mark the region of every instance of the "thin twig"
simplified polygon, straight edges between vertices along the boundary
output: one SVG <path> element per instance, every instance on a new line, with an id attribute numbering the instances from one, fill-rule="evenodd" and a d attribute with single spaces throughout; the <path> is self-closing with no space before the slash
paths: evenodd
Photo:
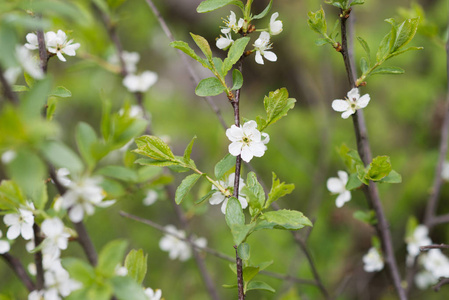
<path id="1" fill-rule="evenodd" d="M 430 245 L 424 246 L 419 247 L 419 249 L 421 252 L 426 251 L 433 249 L 449 249 L 449 245 L 443 244 L 434 244 Z"/>
<path id="2" fill-rule="evenodd" d="M 37 30 L 37 36 L 38 42 L 39 56 L 41 64 L 41 68 L 44 73 L 47 73 L 48 59 L 49 58 L 48 55 L 46 48 L 44 33 L 42 29 L 38 29 L 40 30 Z"/>
<path id="3" fill-rule="evenodd" d="M 19 100 L 16 94 L 16 93 L 13 92 L 11 87 L 4 76 L 3 70 L 1 66 L 0 67 L 0 83 L 2 84 L 4 91 L 5 96 L 12 104 L 17 105 L 19 104 Z"/>
<path id="4" fill-rule="evenodd" d="M 438 284 L 433 287 L 434 291 L 438 292 L 441 288 L 444 285 L 449 284 L 449 278 L 445 278 L 441 280 L 440 280 Z"/>
<path id="5" fill-rule="evenodd" d="M 4 258 L 7 263 L 12 269 L 24 284 L 28 290 L 30 292 L 36 289 L 36 287 L 34 283 L 27 273 L 21 262 L 18 258 L 14 257 L 8 253 L 4 253 L 6 254 L 0 254 L 0 256 Z"/>
<path id="6" fill-rule="evenodd" d="M 376 226 L 377 232 L 380 237 L 386 264 L 388 265 L 393 282 L 399 297 L 402 300 L 408 299 L 405 291 L 401 284 L 401 279 L 393 248 L 391 235 L 388 222 L 384 213 L 377 186 L 374 182 L 370 182 L 368 186 L 364 186 L 363 190 L 370 206 L 374 209 L 378 222 Z M 370 164 L 372 157 L 368 138 L 367 129 L 362 110 L 357 110 L 353 117 L 353 123 L 356 136 L 358 152 L 365 165 Z M 341 24 L 342 46 L 341 52 L 345 64 L 346 70 L 351 88 L 356 87 L 355 83 L 356 77 L 351 65 L 354 65 L 354 58 L 348 50 L 347 21 L 350 12 L 345 12 L 341 9 Z M 352 26 L 350 22 L 348 26 Z"/>
<path id="7" fill-rule="evenodd" d="M 157 8 L 154 4 L 152 0 L 146 0 L 147 4 L 151 9 L 156 17 L 164 32 L 170 41 L 174 43 L 175 39 L 172 33 L 168 27 L 167 24 Z M 181 50 L 177 50 L 185 66 L 188 71 L 191 78 L 196 87 L 200 81 L 200 80 L 196 73 L 192 67 L 187 57 Z M 202 97 L 208 104 L 212 109 L 219 120 L 221 124 L 224 129 L 228 128 L 226 122 L 225 122 L 220 110 L 211 97 Z"/>
<path id="8" fill-rule="evenodd" d="M 36 289 L 41 291 L 44 287 L 44 277 L 43 260 L 42 251 L 41 250 L 37 251 L 36 251 L 34 255 L 36 268 Z M 35 248 L 37 248 L 42 242 L 41 231 L 39 227 L 36 223 L 33 224 L 34 240 Z"/>

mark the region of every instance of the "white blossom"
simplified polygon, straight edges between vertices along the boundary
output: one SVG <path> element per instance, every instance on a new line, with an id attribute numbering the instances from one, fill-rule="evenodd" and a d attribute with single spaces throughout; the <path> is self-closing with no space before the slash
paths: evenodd
<path id="1" fill-rule="evenodd" d="M 413 258 L 417 256 L 420 252 L 419 248 L 422 246 L 429 245 L 433 242 L 431 240 L 428 236 L 428 228 L 424 225 L 420 225 L 415 228 L 415 229 L 412 235 L 406 238 L 407 248 L 408 254 Z"/>
<path id="2" fill-rule="evenodd" d="M 222 29 L 222 32 L 225 33 L 229 33 L 231 30 L 235 32 L 236 33 L 238 33 L 242 27 L 244 23 L 244 19 L 242 18 L 239 19 L 237 23 L 237 21 L 235 13 L 232 11 L 230 11 L 230 15 L 227 20 L 224 20 L 224 22 L 226 26 L 226 28 Z"/>
<path id="3" fill-rule="evenodd" d="M 44 78 L 44 74 L 40 66 L 40 61 L 39 63 L 38 57 L 32 55 L 30 51 L 24 46 L 16 46 L 16 56 L 21 66 L 29 75 L 35 79 L 42 79 Z"/>
<path id="4" fill-rule="evenodd" d="M 220 35 L 221 36 L 217 39 L 216 44 L 217 48 L 221 49 L 222 50 L 226 50 L 233 44 L 234 40 L 233 40 L 231 35 L 230 32 L 226 32 L 225 28 L 224 30 L 223 28 L 222 32 L 225 36 L 224 37 Z"/>
<path id="5" fill-rule="evenodd" d="M 155 84 L 158 78 L 158 76 L 155 72 L 149 71 L 145 71 L 139 75 L 132 74 L 128 74 L 123 80 L 123 85 L 131 92 L 146 92 L 149 88 Z"/>
<path id="6" fill-rule="evenodd" d="M 157 201 L 158 197 L 158 193 L 154 190 L 148 190 L 146 194 L 146 196 L 143 200 L 143 204 L 146 206 L 149 206 L 153 204 Z"/>
<path id="7" fill-rule="evenodd" d="M 231 128 L 226 130 L 226 135 L 231 142 L 228 148 L 231 155 L 236 156 L 241 155 L 241 157 L 245 162 L 249 162 L 253 157 L 262 157 L 267 149 L 265 145 L 269 140 L 269 136 L 265 133 L 261 134 L 261 133 L 257 128 L 257 123 L 251 120 L 247 122 L 242 126 L 238 127 L 232 124 Z M 264 138 L 262 141 L 262 136 Z"/>
<path id="8" fill-rule="evenodd" d="M 68 191 L 62 196 L 62 207 L 69 210 L 69 217 L 71 221 L 76 223 L 83 220 L 84 214 L 90 215 L 94 214 L 95 206 L 102 207 L 106 207 L 115 203 L 115 200 L 103 201 L 105 194 L 103 190 L 99 185 L 100 178 L 84 178 L 78 181 L 72 181 L 68 187 Z"/>
<path id="9" fill-rule="evenodd" d="M 338 178 L 336 177 L 332 177 L 327 180 L 327 188 L 331 193 L 335 194 L 339 194 L 337 198 L 336 199 L 336 205 L 338 208 L 342 207 L 345 203 L 351 200 L 351 192 L 346 189 L 346 185 L 348 181 L 348 174 L 344 171 L 338 171 Z"/>
<path id="10" fill-rule="evenodd" d="M 264 62 L 262 56 L 266 59 L 273 62 L 277 61 L 277 58 L 276 54 L 271 51 L 266 51 L 272 49 L 272 45 L 270 42 L 270 35 L 267 31 L 263 31 L 255 42 L 253 46 L 255 47 L 256 52 L 255 59 L 258 64 L 264 64 Z"/>
<path id="11" fill-rule="evenodd" d="M 42 251 L 44 255 L 47 254 L 54 258 L 55 257 L 59 257 L 60 253 L 60 250 L 65 250 L 68 245 L 68 241 L 70 234 L 65 230 L 63 222 L 58 218 L 53 218 L 51 219 L 47 219 L 42 222 L 41 228 L 42 232 L 46 237 L 43 242 L 43 246 Z"/>
<path id="12" fill-rule="evenodd" d="M 424 267 L 427 271 L 431 272 L 433 276 L 437 278 L 444 277 L 449 277 L 449 259 L 442 253 L 440 249 L 431 249 L 426 254 L 422 256 L 422 263 Z"/>
<path id="13" fill-rule="evenodd" d="M 9 228 L 6 235 L 9 240 L 14 240 L 20 235 L 26 240 L 30 240 L 34 234 L 33 230 L 34 220 L 34 216 L 32 211 L 27 209 L 19 209 L 17 214 L 12 213 L 5 215 L 3 221 Z M 34 209 L 34 205 L 30 208 Z"/>
<path id="14" fill-rule="evenodd" d="M 367 254 L 363 256 L 364 268 L 365 272 L 372 272 L 379 271 L 383 269 L 384 265 L 383 259 L 378 251 L 375 247 L 371 247 L 373 248 L 370 248 Z"/>
<path id="15" fill-rule="evenodd" d="M 125 67 L 126 72 L 129 73 L 135 73 L 137 69 L 137 64 L 140 60 L 140 54 L 137 52 L 133 52 L 123 51 L 122 53 L 122 57 Z M 113 55 L 108 59 L 111 63 L 115 64 L 119 64 L 120 63 L 118 55 Z"/>
<path id="16" fill-rule="evenodd" d="M 209 200 L 210 205 L 217 205 L 223 202 L 221 209 L 222 213 L 225 214 L 228 201 L 228 198 L 219 191 L 214 184 L 211 189 L 216 191 Z M 243 209 L 244 209 L 249 205 L 245 197 L 246 195 L 240 191 L 246 185 L 241 177 L 239 180 L 239 192 L 238 199 Z M 229 176 L 227 181 L 219 181 L 219 184 L 232 193 L 234 189 L 234 185 L 235 173 L 231 173 Z"/>
<path id="17" fill-rule="evenodd" d="M 114 271 L 114 274 L 118 276 L 124 276 L 128 275 L 128 269 L 126 267 L 122 266 L 120 265 L 121 264 L 117 265 Z"/>
<path id="18" fill-rule="evenodd" d="M 62 269 L 56 272 L 52 271 L 48 271 L 44 273 L 45 284 L 46 288 L 44 295 L 45 300 L 50 299 L 60 299 L 59 295 L 63 297 L 67 297 L 72 292 L 82 287 L 82 284 L 70 278 L 69 274 L 66 270 Z"/>
<path id="19" fill-rule="evenodd" d="M 150 288 L 146 288 L 144 291 L 145 295 L 146 295 L 148 300 L 160 300 L 162 296 L 162 291 L 159 289 L 154 290 Z"/>
<path id="20" fill-rule="evenodd" d="M 139 105 L 132 105 L 128 110 L 128 116 L 131 118 L 135 118 L 135 119 L 139 118 L 143 118 L 144 114 L 143 110 L 142 109 Z M 125 111 L 122 107 L 119 111 L 119 115 L 122 116 L 124 115 Z"/>
<path id="21" fill-rule="evenodd" d="M 15 151 L 13 150 L 10 150 L 6 151 L 2 154 L 1 159 L 2 163 L 6 165 L 15 159 L 17 155 Z"/>
<path id="22" fill-rule="evenodd" d="M 343 119 L 347 119 L 351 115 L 355 113 L 357 109 L 365 108 L 368 104 L 370 100 L 369 94 L 366 94 L 360 97 L 358 88 L 352 88 L 347 94 L 347 98 L 343 99 L 337 99 L 332 102 L 332 107 L 335 111 L 339 112 L 343 112 L 341 116 Z"/>
<path id="23" fill-rule="evenodd" d="M 44 299 L 44 291 L 42 290 L 35 290 L 31 292 L 30 292 L 28 296 L 28 300 L 46 300 L 48 299 Z"/>
<path id="24" fill-rule="evenodd" d="M 4 75 L 6 81 L 11 85 L 15 84 L 17 80 L 17 79 L 21 72 L 21 68 L 19 67 L 11 67 L 7 69 L 6 69 L 3 75 Z"/>
<path id="25" fill-rule="evenodd" d="M 10 244 L 9 242 L 4 240 L 0 240 L 0 254 L 4 254 L 8 252 L 9 252 L 10 248 Z M 1 230 L 0 231 L 0 238 L 1 238 L 3 234 Z"/>
<path id="26" fill-rule="evenodd" d="M 422 289 L 427 289 L 428 287 L 433 285 L 437 283 L 438 282 L 438 278 L 436 277 L 430 272 L 426 270 L 424 270 L 416 274 L 415 279 L 415 283 L 418 288 L 424 290 Z"/>
<path id="27" fill-rule="evenodd" d="M 68 175 L 70 175 L 70 171 L 66 168 L 61 168 L 56 171 L 56 176 L 60 184 L 61 184 L 66 187 L 70 185 L 72 181 L 68 178 Z"/>
<path id="28" fill-rule="evenodd" d="M 47 50 L 51 53 L 56 54 L 60 61 L 67 61 L 63 55 L 64 54 L 71 56 L 76 56 L 76 50 L 80 47 L 79 43 L 72 44 L 73 40 L 67 40 L 67 36 L 66 33 L 59 29 L 57 33 L 50 31 L 45 34 Z"/>
<path id="29" fill-rule="evenodd" d="M 449 181 L 449 162 L 447 161 L 446 160 L 443 164 L 441 174 L 442 179 L 446 181 Z"/>
<path id="30" fill-rule="evenodd" d="M 37 35 L 34 33 L 28 33 L 26 36 L 27 43 L 24 45 L 27 49 L 31 50 L 35 50 L 39 48 L 38 39 Z"/>
<path id="31" fill-rule="evenodd" d="M 275 20 L 278 18 L 279 14 L 280 13 L 276 12 L 272 14 L 270 21 L 269 27 L 269 31 L 270 35 L 276 35 L 280 34 L 283 30 L 283 25 L 282 21 L 278 20 Z"/>
<path id="32" fill-rule="evenodd" d="M 191 257 L 191 246 L 186 242 L 180 238 L 184 239 L 187 236 L 183 230 L 178 230 L 174 225 L 168 225 L 164 228 L 171 234 L 167 234 L 160 240 L 159 245 L 161 250 L 169 252 L 169 258 L 173 260 L 179 258 L 179 260 L 184 261 Z M 205 247 L 207 244 L 207 240 L 204 238 L 200 238 L 192 237 L 192 241 L 199 247 Z"/>

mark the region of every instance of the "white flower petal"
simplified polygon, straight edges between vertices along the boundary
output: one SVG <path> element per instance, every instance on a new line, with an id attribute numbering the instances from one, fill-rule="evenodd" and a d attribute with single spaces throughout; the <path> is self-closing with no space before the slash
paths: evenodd
<path id="1" fill-rule="evenodd" d="M 245 145 L 245 146 L 242 147 L 241 156 L 242 160 L 244 160 L 246 162 L 250 162 L 250 161 L 253 157 L 254 156 L 252 152 L 249 147 Z"/>
<path id="2" fill-rule="evenodd" d="M 350 107 L 349 103 L 347 101 L 339 99 L 337 99 L 332 102 L 332 107 L 334 111 L 341 112 L 347 111 Z"/>
<path id="3" fill-rule="evenodd" d="M 351 197 L 351 195 L 350 191 L 346 191 L 342 193 L 336 198 L 336 205 L 339 209 L 340 208 L 347 202 L 350 201 Z"/>
<path id="4" fill-rule="evenodd" d="M 344 190 L 344 185 L 340 179 L 338 178 L 332 177 L 327 180 L 327 189 L 332 193 L 339 193 Z"/>
<path id="5" fill-rule="evenodd" d="M 370 98 L 369 94 L 366 94 L 364 95 L 357 100 L 357 106 L 361 108 L 365 108 L 368 104 L 370 100 Z"/>
<path id="6" fill-rule="evenodd" d="M 352 101 L 356 102 L 359 98 L 360 97 L 358 88 L 354 88 L 350 90 L 347 94 L 348 99 Z"/>
<path id="7" fill-rule="evenodd" d="M 242 142 L 233 142 L 229 145 L 228 149 L 230 154 L 234 156 L 236 156 L 240 155 L 242 150 L 243 144 Z"/>
<path id="8" fill-rule="evenodd" d="M 346 119 L 350 116 L 356 112 L 350 109 L 342 113 L 341 117 L 344 119 Z"/>
<path id="9" fill-rule="evenodd" d="M 256 63 L 261 64 L 263 65 L 264 63 L 262 56 L 260 52 L 261 51 L 256 51 L 255 59 Z"/>
<path id="10" fill-rule="evenodd" d="M 273 62 L 277 61 L 277 57 L 276 54 L 270 51 L 264 51 L 264 57 L 268 60 Z"/>

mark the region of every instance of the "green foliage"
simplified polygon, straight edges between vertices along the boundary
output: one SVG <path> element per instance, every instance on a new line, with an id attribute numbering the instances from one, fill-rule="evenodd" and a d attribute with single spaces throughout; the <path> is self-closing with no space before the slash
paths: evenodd
<path id="1" fill-rule="evenodd" d="M 165 142 L 161 139 L 155 136 L 141 136 L 135 140 L 138 147 L 138 149 L 132 151 L 146 156 L 147 156 L 155 160 L 164 161 L 172 161 L 172 162 L 176 161 L 174 155 L 171 150 Z"/>
<path id="2" fill-rule="evenodd" d="M 272 4 L 273 0 L 270 0 L 270 1 L 266 8 L 260 13 L 256 15 L 252 16 L 252 19 L 261 19 L 263 18 L 268 14 L 272 7 Z"/>
<path id="3" fill-rule="evenodd" d="M 187 164 L 190 163 L 190 158 L 192 150 L 192 149 L 195 139 L 198 137 L 194 136 L 191 141 L 186 148 L 184 152 L 183 158 L 184 160 Z"/>
<path id="4" fill-rule="evenodd" d="M 248 261 L 250 257 L 250 248 L 249 244 L 245 243 L 240 243 L 242 244 L 238 245 L 237 251 L 240 258 L 244 261 Z"/>
<path id="5" fill-rule="evenodd" d="M 263 290 L 268 291 L 273 293 L 277 292 L 271 286 L 264 282 L 258 281 L 251 281 L 247 286 L 246 291 L 255 290 Z"/>
<path id="6" fill-rule="evenodd" d="M 196 44 L 200 49 L 209 61 L 210 60 L 212 59 L 212 52 L 209 44 L 205 38 L 199 35 L 196 35 L 192 33 L 190 33 L 191 37 L 192 37 Z"/>
<path id="7" fill-rule="evenodd" d="M 362 184 L 362 183 L 358 177 L 358 175 L 357 173 L 353 173 L 349 175 L 348 181 L 346 185 L 346 189 L 350 191 L 359 188 Z"/>
<path id="8" fill-rule="evenodd" d="M 195 60 L 201 63 L 205 68 L 209 69 L 211 68 L 209 64 L 203 59 L 197 55 L 196 54 L 193 49 L 191 49 L 189 45 L 185 42 L 181 41 L 175 41 L 170 43 L 170 46 L 174 48 L 178 49 L 182 51 L 186 54 L 188 55 Z"/>
<path id="9" fill-rule="evenodd" d="M 223 65 L 223 74 L 227 74 L 227 73 L 232 67 L 242 56 L 246 47 L 250 40 L 250 38 L 248 37 L 245 37 L 238 39 L 233 43 L 228 52 L 227 58 L 224 60 Z"/>
<path id="10" fill-rule="evenodd" d="M 211 96 L 215 96 L 220 94 L 226 91 L 226 87 L 224 87 L 220 80 L 215 77 L 212 77 L 201 80 L 195 90 L 195 94 L 201 97 Z"/>
<path id="11" fill-rule="evenodd" d="M 359 210 L 354 212 L 353 217 L 356 219 L 369 225 L 376 225 L 377 223 L 377 218 L 374 210 L 364 211 Z"/>
<path id="12" fill-rule="evenodd" d="M 266 120 L 259 116 L 255 119 L 258 125 L 258 131 L 263 131 L 267 127 L 272 124 L 273 124 L 282 118 L 287 115 L 288 111 L 292 109 L 295 105 L 296 99 L 292 98 L 288 98 L 289 94 L 286 88 L 282 88 L 275 91 L 269 93 L 269 95 L 264 97 L 264 105 L 266 113 Z"/>
<path id="13" fill-rule="evenodd" d="M 83 163 L 76 153 L 67 146 L 61 142 L 55 140 L 53 141 L 48 141 L 41 146 L 41 151 L 48 161 L 52 163 L 55 167 L 60 168 L 66 167 L 72 174 L 81 174 L 84 169 Z"/>
<path id="14" fill-rule="evenodd" d="M 268 198 L 264 208 L 268 208 L 272 203 L 276 201 L 280 198 L 283 197 L 288 194 L 292 193 L 295 187 L 294 184 L 287 184 L 284 182 L 281 183 L 274 172 L 272 174 L 272 187 L 268 195 Z"/>
<path id="15" fill-rule="evenodd" d="M 176 190 L 175 196 L 175 200 L 178 205 L 181 203 L 188 193 L 196 183 L 201 176 L 200 174 L 192 174 L 188 176 L 181 182 L 181 183 Z"/>
<path id="16" fill-rule="evenodd" d="M 215 177 L 220 180 L 224 178 L 222 177 L 229 171 L 235 167 L 235 163 L 236 159 L 235 157 L 228 153 L 225 157 L 216 164 L 214 170 Z"/>
<path id="17" fill-rule="evenodd" d="M 378 181 L 385 177 L 391 172 L 392 168 L 390 160 L 391 159 L 387 156 L 379 156 L 373 159 L 373 160 L 368 167 L 367 171 L 366 172 L 365 179 L 366 179 L 374 181 Z"/>
<path id="18" fill-rule="evenodd" d="M 232 90 L 237 90 L 241 88 L 243 84 L 243 77 L 241 73 L 238 69 L 234 69 L 232 75 L 233 81 L 233 85 L 231 89 Z"/>
<path id="19" fill-rule="evenodd" d="M 242 11 L 244 10 L 244 6 L 242 2 L 238 0 L 207 0 L 202 2 L 201 2 L 199 6 L 197 8 L 197 12 L 200 13 L 204 13 L 213 11 L 230 4 L 238 6 Z"/>
<path id="20" fill-rule="evenodd" d="M 5 210 L 14 210 L 22 204 L 23 206 L 26 202 L 25 197 L 19 187 L 14 181 L 8 180 L 2 180 L 0 186 L 0 209 Z"/>
<path id="21" fill-rule="evenodd" d="M 309 27 L 316 32 L 323 35 L 327 35 L 327 25 L 325 17 L 325 13 L 322 7 L 318 11 L 314 12 L 309 12 L 308 15 L 309 18 L 307 22 L 308 22 Z"/>
<path id="22" fill-rule="evenodd" d="M 146 300 L 149 298 L 145 294 L 140 284 L 139 284 L 132 278 L 125 276 L 126 277 L 120 276 L 115 277 L 111 278 L 111 282 L 114 289 L 114 295 L 120 300 L 126 300 L 130 299 L 141 300 Z"/>
<path id="23" fill-rule="evenodd" d="M 306 217 L 301 212 L 297 211 L 282 209 L 282 210 L 266 212 L 260 217 L 261 221 L 257 225 L 254 230 L 267 229 L 299 230 L 305 226 L 313 226 L 310 220 Z"/>
<path id="24" fill-rule="evenodd" d="M 250 172 L 247 176 L 246 186 L 242 188 L 242 191 L 246 196 L 249 206 L 249 210 L 252 217 L 256 217 L 263 210 L 265 201 L 265 194 L 263 188 L 258 181 L 256 176 L 254 172 Z"/>
<path id="25" fill-rule="evenodd" d="M 110 242 L 102 248 L 98 258 L 98 263 L 96 267 L 96 271 L 101 273 L 104 277 L 112 277 L 117 266 L 122 264 L 128 242 L 123 240 L 115 240 Z"/>

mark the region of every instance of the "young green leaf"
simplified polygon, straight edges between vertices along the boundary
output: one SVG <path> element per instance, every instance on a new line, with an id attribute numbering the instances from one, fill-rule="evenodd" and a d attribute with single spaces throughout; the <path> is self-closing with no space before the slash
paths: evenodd
<path id="1" fill-rule="evenodd" d="M 141 136 L 135 140 L 138 147 L 138 149 L 132 151 L 139 154 L 147 156 L 155 160 L 162 161 L 174 161 L 175 159 L 174 155 L 168 145 L 161 139 L 155 136 Z"/>
<path id="2" fill-rule="evenodd" d="M 18 184 L 13 181 L 9 180 L 2 180 L 0 186 L 0 209 L 5 210 L 13 210 L 17 208 L 21 204 L 25 204 L 26 200 Z"/>
<path id="3" fill-rule="evenodd" d="M 220 82 L 220 80 L 215 77 L 212 77 L 201 80 L 195 90 L 195 94 L 198 96 L 202 97 L 211 96 L 215 96 L 220 94 L 226 91 L 226 87 Z"/>
<path id="4" fill-rule="evenodd" d="M 222 179 L 225 174 L 235 166 L 236 158 L 230 154 L 228 153 L 226 156 L 215 165 L 214 172 L 215 176 L 218 180 Z"/>
<path id="5" fill-rule="evenodd" d="M 61 142 L 57 141 L 49 141 L 42 145 L 41 150 L 44 156 L 58 168 L 64 167 L 68 169 L 73 173 L 78 173 L 78 174 L 82 172 L 84 168 L 83 164 L 81 160 L 76 153 L 67 146 Z"/>
<path id="6" fill-rule="evenodd" d="M 117 276 L 110 279 L 114 289 L 114 294 L 118 300 L 127 300 L 131 299 L 136 300 L 148 300 L 148 296 L 144 293 L 144 289 L 136 282 L 132 278 L 125 276 Z"/>
<path id="7" fill-rule="evenodd" d="M 136 250 L 132 249 L 128 254 L 125 259 L 124 265 L 128 271 L 128 276 L 134 279 L 137 283 L 141 284 L 145 277 L 147 270 L 147 265 L 148 255 L 144 253 L 142 249 Z"/>
<path id="8" fill-rule="evenodd" d="M 376 216 L 375 211 L 371 210 L 365 212 L 360 210 L 355 212 L 354 211 L 353 217 L 356 219 L 369 225 L 375 225 L 377 224 L 377 220 Z"/>
<path id="9" fill-rule="evenodd" d="M 178 205 L 179 205 L 186 196 L 188 193 L 196 183 L 201 176 L 200 174 L 195 173 L 186 177 L 181 183 L 178 187 L 175 194 L 175 200 Z"/>
<path id="10" fill-rule="evenodd" d="M 370 59 L 370 49 L 367 42 L 361 37 L 358 36 L 357 39 L 364 50 L 368 58 L 369 61 Z"/>
<path id="11" fill-rule="evenodd" d="M 225 75 L 242 56 L 248 43 L 250 39 L 249 37 L 244 37 L 238 39 L 233 43 L 228 52 L 227 58 L 224 60 L 223 65 L 223 72 Z"/>
<path id="12" fill-rule="evenodd" d="M 105 245 L 99 254 L 98 259 L 98 263 L 96 267 L 96 270 L 106 277 L 113 277 L 116 266 L 122 264 L 125 252 L 128 242 L 124 240 L 114 240 Z"/>
<path id="13" fill-rule="evenodd" d="M 355 0 L 351 1 L 351 2 L 349 6 L 360 5 L 364 4 L 365 2 L 365 0 Z"/>
<path id="14" fill-rule="evenodd" d="M 371 72 L 370 75 L 381 74 L 391 74 L 395 75 L 402 74 L 405 72 L 404 70 L 398 67 L 378 67 Z"/>
<path id="15" fill-rule="evenodd" d="M 140 158 L 135 161 L 136 165 L 137 164 L 148 166 L 163 167 L 177 165 L 178 163 L 179 162 L 171 161 L 160 161 L 149 158 Z"/>
<path id="16" fill-rule="evenodd" d="M 265 193 L 262 187 L 258 181 L 257 177 L 254 172 L 250 172 L 247 176 L 246 186 L 242 188 L 242 192 L 245 193 L 250 209 L 250 213 L 252 217 L 259 213 L 262 209 L 264 205 L 265 201 Z"/>
<path id="17" fill-rule="evenodd" d="M 212 59 L 212 52 L 209 44 L 205 38 L 199 35 L 196 35 L 192 33 L 190 33 L 190 34 L 197 45 L 204 54 L 208 60 Z"/>
<path id="18" fill-rule="evenodd" d="M 200 13 L 204 13 L 213 11 L 225 6 L 229 4 L 232 4 L 238 6 L 242 11 L 244 10 L 244 6 L 242 2 L 238 0 L 207 0 L 202 2 L 201 2 L 199 6 L 197 8 L 197 12 Z"/>
<path id="19" fill-rule="evenodd" d="M 227 225 L 232 228 L 232 226 L 237 225 L 244 225 L 245 223 L 245 218 L 240 202 L 234 197 L 230 197 L 227 204 L 226 209 L 226 215 L 225 215 Z"/>
<path id="20" fill-rule="evenodd" d="M 287 115 L 288 111 L 294 107 L 296 99 L 292 98 L 288 98 L 289 94 L 286 88 L 282 88 L 275 91 L 269 93 L 269 95 L 264 97 L 264 104 L 267 115 L 267 118 L 262 126 L 258 126 L 258 131 L 263 131 L 267 127 L 272 124 L 273 124 L 282 118 Z"/>
<path id="21" fill-rule="evenodd" d="M 284 196 L 291 193 L 294 189 L 295 188 L 294 184 L 287 184 L 284 182 L 281 183 L 274 172 L 272 174 L 272 187 L 268 195 L 268 198 L 264 208 L 268 208 L 271 204 L 279 199 Z"/>
<path id="22" fill-rule="evenodd" d="M 80 259 L 74 258 L 64 258 L 60 261 L 64 267 L 69 273 L 71 278 L 84 284 L 84 285 L 88 285 L 92 283 L 96 276 L 94 268 L 86 262 Z"/>
<path id="23" fill-rule="evenodd" d="M 351 173 L 349 177 L 346 186 L 346 190 L 350 191 L 359 188 L 362 184 L 362 183 L 358 178 L 358 174 L 356 173 Z"/>
<path id="24" fill-rule="evenodd" d="M 363 74 L 367 73 L 367 72 L 369 69 L 369 64 L 366 59 L 365 57 L 362 57 L 360 61 L 360 66 L 362 73 Z"/>
<path id="25" fill-rule="evenodd" d="M 325 17 L 325 13 L 322 7 L 318 11 L 314 12 L 309 12 L 308 15 L 309 18 L 307 22 L 308 22 L 309 27 L 316 32 L 326 36 L 327 32 L 327 25 Z"/>
<path id="26" fill-rule="evenodd" d="M 234 69 L 232 75 L 233 82 L 233 86 L 232 86 L 231 90 L 237 90 L 241 88 L 243 84 L 243 77 L 241 73 L 238 69 Z"/>
<path id="27" fill-rule="evenodd" d="M 63 98 L 71 97 L 72 95 L 70 91 L 66 88 L 62 86 L 58 86 L 51 91 L 48 96 L 53 96 Z"/>
<path id="28" fill-rule="evenodd" d="M 343 10 L 348 8 L 348 0 L 329 0 L 324 2 L 327 4 L 332 5 L 339 8 Z"/>
<path id="29" fill-rule="evenodd" d="M 365 177 L 367 180 L 378 181 L 385 177 L 391 172 L 392 168 L 390 161 L 390 158 L 387 156 L 379 156 L 373 159 L 373 160 L 368 167 L 367 170 Z"/>
<path id="30" fill-rule="evenodd" d="M 247 266 L 243 268 L 243 278 L 245 283 L 248 284 L 259 272 L 259 268 L 257 267 L 251 266 Z"/>
<path id="31" fill-rule="evenodd" d="M 211 69 L 211 67 L 208 63 L 208 62 L 203 59 L 196 54 L 194 50 L 190 48 L 190 47 L 186 42 L 180 41 L 175 41 L 170 43 L 170 46 L 179 50 L 180 50 L 195 60 L 201 63 L 203 66 L 204 67 L 208 69 Z"/>
<path id="32" fill-rule="evenodd" d="M 273 0 L 270 0 L 270 1 L 266 8 L 260 13 L 252 17 L 252 19 L 261 19 L 263 18 L 268 14 L 272 7 L 272 4 Z"/>
<path id="33" fill-rule="evenodd" d="M 260 217 L 261 221 L 257 225 L 254 230 L 267 229 L 299 230 L 305 226 L 313 226 L 310 220 L 300 212 L 298 211 L 282 209 L 282 210 L 266 212 Z"/>
<path id="34" fill-rule="evenodd" d="M 265 282 L 257 281 L 251 281 L 247 286 L 246 291 L 255 290 L 263 290 L 268 291 L 274 293 L 277 291 Z"/>
<path id="35" fill-rule="evenodd" d="M 250 257 L 250 248 L 249 244 L 245 243 L 240 243 L 242 244 L 238 245 L 237 251 L 240 258 L 244 261 L 248 261 Z"/>
<path id="36" fill-rule="evenodd" d="M 100 168 L 94 173 L 99 174 L 108 177 L 120 180 L 127 182 L 137 182 L 138 178 L 137 173 L 135 170 L 127 168 L 123 166 L 113 165 L 107 165 L 107 166 Z"/>
<path id="37" fill-rule="evenodd" d="M 387 183 L 400 183 L 402 182 L 402 178 L 401 175 L 394 170 L 392 170 L 388 175 L 380 180 L 380 182 Z"/>
<path id="38" fill-rule="evenodd" d="M 187 164 L 190 163 L 190 158 L 192 150 L 193 144 L 194 142 L 197 137 L 195 136 L 194 136 L 186 148 L 184 152 L 183 159 Z"/>
<path id="39" fill-rule="evenodd" d="M 97 141 L 97 136 L 93 128 L 88 124 L 80 121 L 76 127 L 75 133 L 75 137 L 78 149 L 81 156 L 87 164 L 91 170 L 94 166 L 96 161 L 92 153 L 92 147 Z"/>
<path id="40" fill-rule="evenodd" d="M 416 18 L 412 19 L 408 19 L 406 20 L 398 26 L 397 27 L 396 37 L 394 45 L 391 52 L 395 52 L 397 51 L 406 45 L 412 40 L 415 35 L 418 28 L 419 22 L 419 18 Z"/>
<path id="41" fill-rule="evenodd" d="M 211 190 L 205 195 L 201 198 L 199 200 L 195 201 L 195 204 L 199 204 L 209 199 L 213 194 L 217 192 L 217 190 L 213 189 Z"/>

